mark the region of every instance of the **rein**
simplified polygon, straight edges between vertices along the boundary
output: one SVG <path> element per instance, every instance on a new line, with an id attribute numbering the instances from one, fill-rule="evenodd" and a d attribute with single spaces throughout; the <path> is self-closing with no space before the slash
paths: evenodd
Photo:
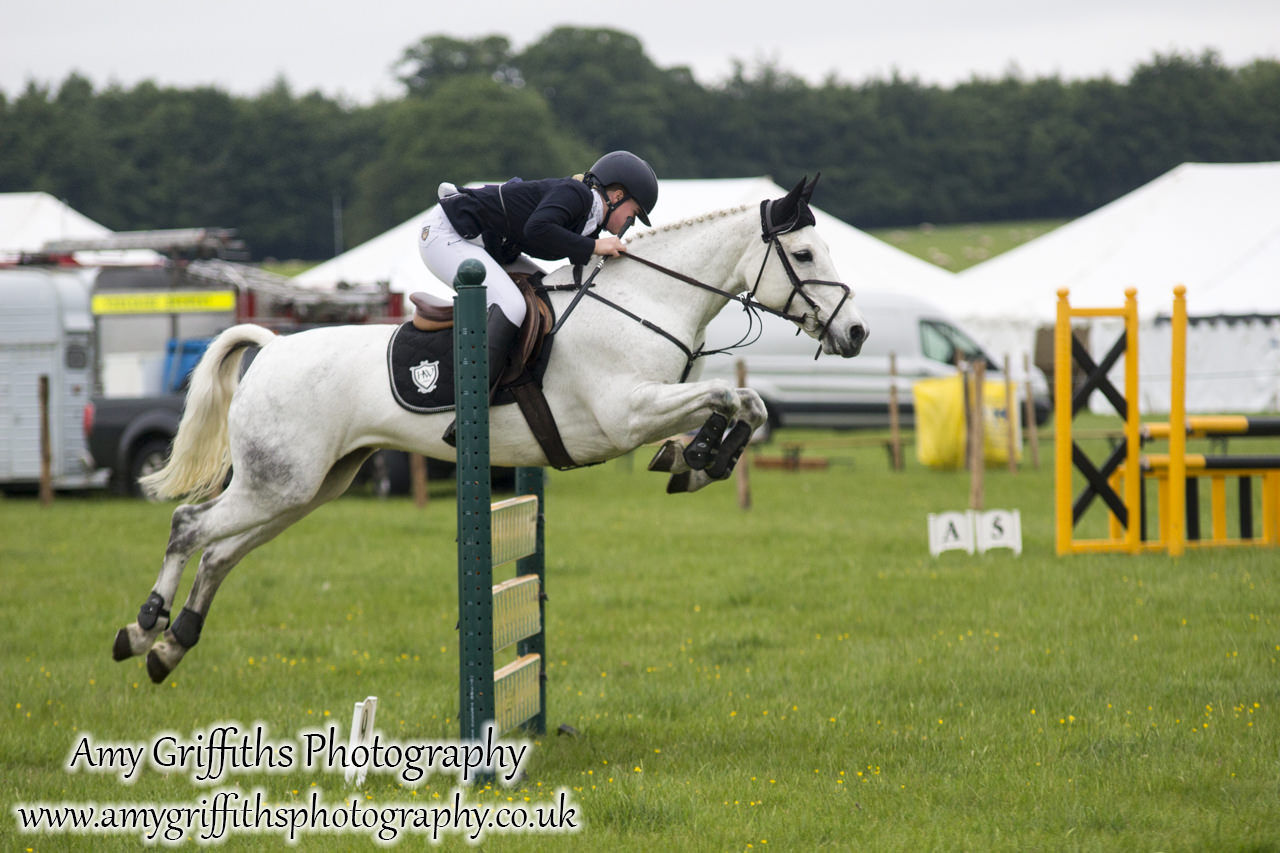
<path id="1" fill-rule="evenodd" d="M 580 299 L 585 295 L 589 296 L 666 339 L 683 352 L 686 357 L 686 364 L 680 379 L 681 383 L 687 378 L 692 369 L 694 362 L 699 358 L 710 353 L 701 350 L 694 352 L 678 338 L 660 326 L 642 317 L 601 295 L 591 287 L 591 279 L 583 284 L 541 286 L 547 292 L 572 290 L 577 292 L 569 307 L 556 324 L 556 329 L 560 328 Z M 681 280 L 709 290 L 716 290 L 709 286 L 677 273 L 667 271 Z M 618 257 L 631 257 L 626 252 Z M 664 267 L 654 267 L 666 271 Z"/>
<path id="2" fill-rule="evenodd" d="M 766 254 L 750 292 L 740 295 L 728 295 L 722 290 L 692 277 L 630 252 L 617 256 L 633 260 L 685 284 L 740 302 L 749 315 L 748 331 L 735 343 L 719 349 L 695 351 L 665 329 L 601 295 L 590 287 L 595 274 L 584 284 L 545 286 L 546 291 L 577 290 L 573 303 L 557 324 L 558 329 L 582 295 L 588 295 L 668 340 L 686 355 L 686 365 L 680 381 L 687 378 L 696 360 L 706 356 L 726 353 L 753 343 L 760 336 L 758 331 L 752 336 L 758 314 L 764 312 L 801 325 L 807 323 L 808 315 L 789 313 L 797 294 L 813 310 L 816 319 L 819 306 L 804 289 L 808 285 L 842 287 L 844 295 L 829 319 L 820 327 L 815 361 L 821 353 L 821 342 L 828 332 L 831 322 L 851 296 L 851 289 L 842 282 L 814 279 L 800 279 L 780 242 L 780 236 L 794 229 L 796 223 L 790 222 L 786 226 L 762 229 L 762 239 L 771 245 L 782 264 L 793 290 L 781 311 L 757 301 L 756 295 L 770 256 Z"/>

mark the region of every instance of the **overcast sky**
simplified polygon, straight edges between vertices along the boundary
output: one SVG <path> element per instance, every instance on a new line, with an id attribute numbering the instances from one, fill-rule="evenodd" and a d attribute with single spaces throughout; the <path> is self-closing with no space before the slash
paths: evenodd
<path id="1" fill-rule="evenodd" d="M 1025 78 L 1056 74 L 1069 79 L 1109 75 L 1119 81 L 1156 53 L 1217 51 L 1228 65 L 1237 66 L 1258 58 L 1280 58 L 1280 2 L 1273 0 L 879 0 L 667 0 L 598 4 L 560 0 L 366 0 L 359 2 L 280 0 L 38 0 L 8 3 L 0 20 L 0 90 L 13 98 L 30 80 L 55 86 L 76 70 L 101 88 L 113 82 L 129 86 L 146 79 L 183 88 L 207 83 L 237 94 L 256 95 L 282 76 L 298 94 L 315 90 L 356 103 L 402 94 L 390 69 L 406 47 L 433 33 L 467 39 L 495 33 L 507 36 L 518 51 L 560 25 L 612 27 L 638 36 L 650 58 L 661 67 L 688 65 L 704 86 L 724 81 L 736 59 L 749 67 L 765 61 L 817 83 L 830 74 L 852 83 L 899 74 L 946 86 L 977 76 L 992 78 L 1017 68 Z"/>

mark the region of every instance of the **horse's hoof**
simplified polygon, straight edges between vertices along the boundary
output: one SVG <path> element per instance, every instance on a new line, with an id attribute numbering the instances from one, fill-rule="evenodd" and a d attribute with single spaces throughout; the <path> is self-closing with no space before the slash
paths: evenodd
<path id="1" fill-rule="evenodd" d="M 672 440 L 668 440 L 661 446 L 648 465 L 648 470 L 659 472 L 671 472 L 675 466 L 681 449 L 679 442 Z"/>
<path id="2" fill-rule="evenodd" d="M 666 491 L 669 494 L 679 494 L 688 492 L 692 476 L 690 472 L 683 472 L 683 473 L 672 475 L 669 479 Z"/>
<path id="3" fill-rule="evenodd" d="M 112 653 L 113 659 L 118 662 L 123 661 L 133 656 L 133 653 L 129 636 L 129 632 L 127 628 L 121 628 L 117 633 L 113 644 Z"/>
<path id="4" fill-rule="evenodd" d="M 152 682 L 156 684 L 162 684 L 167 678 L 171 672 L 171 668 L 163 662 L 157 652 L 153 649 L 148 653 L 146 661 L 148 674 Z"/>

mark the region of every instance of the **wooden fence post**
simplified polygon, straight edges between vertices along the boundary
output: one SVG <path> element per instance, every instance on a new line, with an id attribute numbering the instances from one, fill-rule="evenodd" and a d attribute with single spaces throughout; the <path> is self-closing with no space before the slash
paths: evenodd
<path id="1" fill-rule="evenodd" d="M 970 508 L 974 510 L 982 510 L 984 501 L 984 470 L 985 466 L 984 455 L 985 447 L 983 386 L 985 382 L 985 362 L 980 359 L 972 364 L 973 390 L 973 400 L 970 421 L 970 471 L 971 475 Z"/>
<path id="2" fill-rule="evenodd" d="M 1025 418 L 1027 425 L 1028 445 L 1032 467 L 1038 470 L 1040 466 L 1038 439 L 1038 428 L 1036 422 L 1031 380 L 1031 360 L 1029 354 L 1024 353 L 1023 365 L 1025 378 L 1024 385 Z"/>
<path id="3" fill-rule="evenodd" d="M 41 467 L 39 491 L 39 500 L 42 505 L 48 506 L 52 503 L 54 495 L 52 484 L 51 444 L 50 416 L 49 412 L 50 384 L 48 375 L 41 375 L 39 379 L 38 388 L 40 420 L 40 453 Z"/>
<path id="4" fill-rule="evenodd" d="M 1007 432 L 1007 438 L 1008 468 L 1011 473 L 1017 473 L 1017 458 L 1018 444 L 1016 434 L 1017 426 L 1016 421 L 1018 414 L 1013 382 L 1010 371 L 1011 367 L 1010 356 L 1006 354 L 1003 361 L 1003 367 L 1005 379 L 1005 405 Z"/>
<path id="5" fill-rule="evenodd" d="M 891 450 L 891 465 L 894 470 L 903 470 L 903 463 L 900 424 L 899 402 L 897 384 L 897 376 L 896 353 L 890 352 L 889 357 L 890 390 L 889 405 L 890 434 Z"/>
<path id="6" fill-rule="evenodd" d="M 409 460 L 411 485 L 415 506 L 421 509 L 427 505 L 428 501 L 426 460 L 421 454 L 409 453 Z"/>

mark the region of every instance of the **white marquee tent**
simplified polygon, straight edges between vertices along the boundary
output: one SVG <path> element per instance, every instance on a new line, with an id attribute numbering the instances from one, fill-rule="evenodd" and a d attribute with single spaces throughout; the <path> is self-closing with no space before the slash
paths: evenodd
<path id="1" fill-rule="evenodd" d="M 891 290 L 935 301 L 940 294 L 954 286 L 954 275 L 888 245 L 815 207 L 818 233 L 827 241 L 839 272 L 854 289 Z M 421 290 L 441 290 L 442 285 L 428 273 L 418 255 L 416 241 L 422 213 L 394 228 L 296 277 L 297 284 L 328 290 L 342 282 L 353 284 L 388 282 L 393 290 L 406 293 Z M 787 192 L 768 178 L 702 180 L 665 180 L 660 183 L 659 202 L 651 219 L 655 227 L 679 221 L 701 214 L 782 196 Z M 820 184 L 816 196 L 821 199 L 822 188 Z"/>
<path id="2" fill-rule="evenodd" d="M 1280 163 L 1214 164 L 1184 164 L 1125 196 L 1024 245 L 958 274 L 956 287 L 942 297 L 942 303 L 998 353 L 1019 354 L 1033 349 L 1036 329 L 1054 324 L 1058 289 L 1068 288 L 1073 306 L 1120 306 L 1126 288 L 1135 287 L 1143 326 L 1140 336 L 1140 377 L 1143 410 L 1164 411 L 1168 406 L 1169 339 L 1167 323 L 1174 285 L 1185 285 L 1193 325 L 1188 336 L 1188 409 L 1195 411 L 1255 411 L 1280 409 Z M 1118 332 L 1099 322 L 1090 342 L 1095 350 L 1106 350 Z"/>
<path id="3" fill-rule="evenodd" d="M 54 240 L 83 239 L 90 240 L 111 236 L 113 231 L 85 216 L 50 194 L 42 192 L 20 192 L 16 193 L 0 193 L 0 263 L 15 262 L 21 255 L 40 252 L 46 242 Z M 74 253 L 77 261 L 86 266 L 121 264 L 153 264 L 160 261 L 160 256 L 148 250 L 112 250 Z"/>

